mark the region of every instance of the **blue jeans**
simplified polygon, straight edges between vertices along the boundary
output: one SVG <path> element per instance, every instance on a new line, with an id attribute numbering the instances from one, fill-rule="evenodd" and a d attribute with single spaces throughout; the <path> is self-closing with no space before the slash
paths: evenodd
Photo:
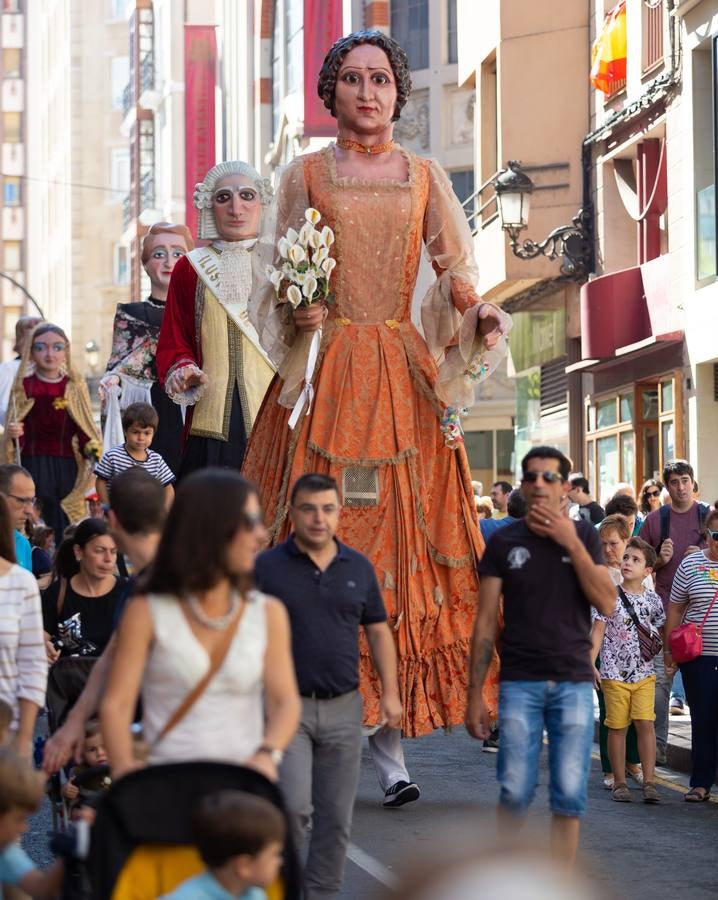
<path id="1" fill-rule="evenodd" d="M 594 728 L 593 689 L 590 682 L 521 681 L 501 681 L 499 696 L 499 729 L 500 735 L 497 773 L 500 786 L 500 805 L 516 814 L 524 814 L 533 800 L 538 780 L 538 771 L 544 727 L 548 733 L 550 778 L 549 791 L 551 811 L 556 815 L 575 817 L 584 814 L 587 804 L 587 788 Z"/>

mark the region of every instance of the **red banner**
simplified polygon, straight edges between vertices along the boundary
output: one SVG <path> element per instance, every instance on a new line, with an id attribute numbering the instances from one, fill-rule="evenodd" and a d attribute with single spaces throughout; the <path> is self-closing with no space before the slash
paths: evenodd
<path id="1" fill-rule="evenodd" d="M 217 56 L 215 26 L 199 25 L 184 25 L 185 75 L 185 221 L 192 234 L 196 239 L 198 213 L 193 204 L 194 187 L 216 163 L 215 100 Z"/>
<path id="2" fill-rule="evenodd" d="M 335 136 L 337 130 L 336 121 L 325 107 L 316 90 L 318 77 L 325 55 L 335 41 L 343 35 L 343 0 L 304 0 L 304 136 L 328 137 Z"/>

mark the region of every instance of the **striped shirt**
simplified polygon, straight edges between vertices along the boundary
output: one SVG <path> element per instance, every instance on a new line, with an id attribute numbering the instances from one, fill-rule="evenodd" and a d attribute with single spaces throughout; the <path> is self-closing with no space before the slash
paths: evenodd
<path id="1" fill-rule="evenodd" d="M 31 573 L 13 564 L 6 574 L 0 576 L 0 697 L 13 708 L 13 728 L 17 728 L 18 716 L 18 699 L 26 699 L 40 707 L 44 706 L 48 667 L 44 643 L 40 595 L 37 582 Z"/>
<path id="2" fill-rule="evenodd" d="M 134 459 L 127 451 L 125 445 L 121 444 L 112 448 L 104 453 L 95 469 L 95 475 L 108 482 L 108 487 L 114 477 L 133 467 L 143 468 L 146 472 L 165 486 L 172 484 L 175 480 L 175 476 L 161 455 L 149 449 L 146 452 L 148 457 L 143 461 Z"/>
<path id="3" fill-rule="evenodd" d="M 687 604 L 683 621 L 697 624 L 701 623 L 718 591 L 718 561 L 709 560 L 703 551 L 698 551 L 684 558 L 677 569 L 673 582 L 670 597 L 670 603 Z M 718 598 L 711 609 L 702 633 L 703 641 L 702 655 L 718 656 Z"/>

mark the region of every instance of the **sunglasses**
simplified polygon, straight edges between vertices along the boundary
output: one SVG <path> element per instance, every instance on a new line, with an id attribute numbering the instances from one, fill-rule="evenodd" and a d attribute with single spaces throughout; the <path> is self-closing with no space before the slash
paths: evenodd
<path id="1" fill-rule="evenodd" d="M 644 493 L 646 497 L 659 497 L 660 495 L 660 491 L 658 490 L 650 491 L 652 490 L 648 490 L 644 492 Z"/>
<path id="2" fill-rule="evenodd" d="M 709 530 L 707 533 L 710 538 L 714 541 L 718 541 L 718 531 Z"/>
<path id="3" fill-rule="evenodd" d="M 262 512 L 250 513 L 244 512 L 242 515 L 242 524 L 245 529 L 249 531 L 252 531 L 264 525 L 264 518 Z"/>
<path id="4" fill-rule="evenodd" d="M 544 471 L 540 472 L 534 471 L 528 471 L 523 476 L 523 481 L 529 483 L 536 483 L 540 476 L 546 484 L 551 484 L 564 481 L 564 478 L 558 473 L 551 471 Z"/>

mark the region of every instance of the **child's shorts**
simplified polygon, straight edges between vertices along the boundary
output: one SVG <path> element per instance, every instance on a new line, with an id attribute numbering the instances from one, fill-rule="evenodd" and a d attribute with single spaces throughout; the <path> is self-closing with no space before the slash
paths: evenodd
<path id="1" fill-rule="evenodd" d="M 607 728 L 614 729 L 622 729 L 627 727 L 635 720 L 655 721 L 654 703 L 655 699 L 655 674 L 636 683 L 627 683 L 615 680 L 601 680 L 601 687 L 604 697 L 606 712 L 604 723 Z"/>

